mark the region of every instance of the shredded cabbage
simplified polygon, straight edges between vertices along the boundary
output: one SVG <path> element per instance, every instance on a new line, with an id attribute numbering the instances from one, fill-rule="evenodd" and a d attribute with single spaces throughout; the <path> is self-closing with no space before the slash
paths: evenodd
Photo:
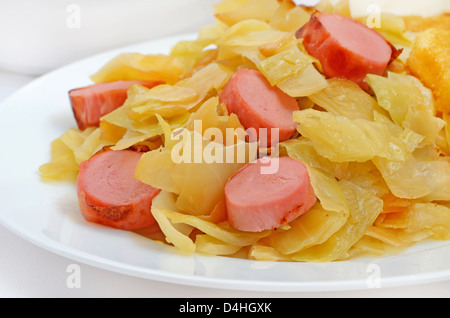
<path id="1" fill-rule="evenodd" d="M 419 82 L 415 81 L 413 77 L 398 74 L 390 72 L 387 78 L 369 74 L 366 80 L 374 91 L 377 97 L 379 105 L 389 112 L 394 122 L 403 127 L 408 128 L 420 135 L 425 137 L 423 144 L 433 143 L 442 129 L 445 127 L 445 121 L 434 116 L 435 113 L 433 103 L 428 97 L 431 93 Z"/>
<path id="2" fill-rule="evenodd" d="M 350 210 L 350 215 L 347 221 L 342 228 L 341 228 L 325 242 L 322 244 L 311 247 L 296 253 L 292 258 L 297 261 L 328 262 L 348 258 L 347 253 L 351 247 L 361 239 L 367 230 L 373 223 L 382 211 L 383 207 L 383 202 L 381 199 L 367 191 L 347 181 L 342 181 L 340 184 L 345 194 Z"/>
<path id="3" fill-rule="evenodd" d="M 301 135 L 311 140 L 314 147 L 320 155 L 335 162 L 348 162 L 352 161 L 363 162 L 379 157 L 397 161 L 405 161 L 409 154 L 409 148 L 407 142 L 412 132 L 399 129 L 393 129 L 393 126 L 381 121 L 372 121 L 364 119 L 358 119 L 352 120 L 347 117 L 333 115 L 332 113 L 319 111 L 311 109 L 294 112 L 294 119 L 298 124 L 298 130 Z"/>
<path id="4" fill-rule="evenodd" d="M 57 139 L 52 142 L 51 149 L 51 158 L 49 163 L 42 165 L 39 169 L 42 178 L 48 181 L 66 180 L 71 181 L 76 180 L 78 173 L 78 168 L 79 164 L 88 159 L 104 147 L 110 145 L 106 142 L 102 141 L 99 128 L 89 128 L 84 131 L 80 131 L 77 127 L 69 130 Z"/>

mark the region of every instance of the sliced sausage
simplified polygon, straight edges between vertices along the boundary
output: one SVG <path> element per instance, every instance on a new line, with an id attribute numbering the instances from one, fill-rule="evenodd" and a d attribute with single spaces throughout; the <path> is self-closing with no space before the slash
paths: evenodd
<path id="1" fill-rule="evenodd" d="M 150 81 L 118 81 L 116 82 L 100 83 L 85 87 L 76 89 L 70 91 L 69 95 L 75 119 L 80 130 L 84 130 L 89 127 L 98 126 L 101 118 L 124 104 L 127 98 L 127 89 L 133 84 L 139 84 L 151 89 L 162 82 Z"/>
<path id="2" fill-rule="evenodd" d="M 235 228 L 242 231 L 253 232 L 275 229 L 292 221 L 312 208 L 317 200 L 310 182 L 309 174 L 304 164 L 298 160 L 287 157 L 273 158 L 267 163 L 262 158 L 253 163 L 249 163 L 239 170 L 227 183 L 225 189 L 226 204 L 229 223 Z M 263 170 L 269 166 L 277 168 L 268 174 L 262 174 Z"/>
<path id="3" fill-rule="evenodd" d="M 121 151 L 108 151 L 99 153 L 80 165 L 79 174 L 77 181 L 77 190 L 79 202 L 82 214 L 87 221 L 104 225 L 124 230 L 135 230 L 150 226 L 156 222 L 151 213 L 151 207 L 153 198 L 161 191 L 145 184 L 134 178 L 134 172 L 142 153 L 129 150 L 123 150 Z"/>
<path id="4" fill-rule="evenodd" d="M 303 44 L 308 53 L 319 60 L 322 66 L 324 74 L 329 77 L 338 77 L 347 79 L 355 82 L 364 89 L 368 89 L 368 84 L 364 82 L 367 74 L 371 74 L 382 75 L 390 62 L 393 55 L 397 52 L 379 33 L 356 21 L 338 14 L 328 14 L 319 12 L 315 12 L 312 16 L 310 21 L 297 32 L 297 38 L 303 38 Z"/>
<path id="5" fill-rule="evenodd" d="M 289 139 L 295 133 L 297 125 L 293 120 L 293 112 L 300 109 L 296 99 L 286 94 L 278 88 L 271 85 L 260 71 L 244 69 L 235 73 L 220 94 L 220 101 L 226 105 L 229 113 L 233 113 L 237 115 L 241 123 L 247 130 L 251 128 L 256 129 L 256 137 L 265 142 L 266 136 L 260 136 L 259 132 L 261 128 L 267 128 L 267 146 L 270 146 L 272 138 L 271 133 L 271 128 L 279 128 L 279 142 Z"/>

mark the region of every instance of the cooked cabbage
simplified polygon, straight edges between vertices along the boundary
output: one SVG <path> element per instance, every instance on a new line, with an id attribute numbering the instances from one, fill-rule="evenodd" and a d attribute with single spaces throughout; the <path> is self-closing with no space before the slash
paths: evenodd
<path id="1" fill-rule="evenodd" d="M 270 262 L 281 261 L 289 261 L 289 258 L 288 258 L 275 249 L 269 246 L 255 244 L 253 245 L 252 245 L 249 252 L 248 253 L 248 258 L 253 260 Z"/>
<path id="2" fill-rule="evenodd" d="M 219 240 L 209 235 L 205 234 L 198 234 L 195 239 L 196 249 L 197 252 L 209 255 L 218 256 L 231 255 L 236 253 L 243 247 L 230 244 Z"/>
<path id="3" fill-rule="evenodd" d="M 423 232 L 428 234 L 435 239 L 442 240 L 450 240 L 450 208 L 434 203 L 416 203 L 411 206 L 411 218 L 407 228 L 404 230 L 406 233 Z"/>
<path id="4" fill-rule="evenodd" d="M 350 209 L 350 215 L 343 227 L 334 234 L 324 243 L 310 247 L 294 254 L 291 259 L 298 261 L 329 262 L 348 258 L 348 250 L 361 239 L 367 230 L 374 222 L 383 209 L 383 201 L 379 198 L 371 193 L 347 181 L 341 181 L 340 185 L 343 190 Z"/>
<path id="5" fill-rule="evenodd" d="M 290 47 L 290 48 L 267 58 L 261 61 L 256 65 L 258 68 L 271 84 L 273 86 L 277 85 L 291 77 L 303 71 L 308 66 L 314 62 L 314 60 L 306 54 L 300 51 L 296 43 Z"/>
<path id="6" fill-rule="evenodd" d="M 393 194 L 400 198 L 413 199 L 418 199 L 420 198 L 426 202 L 433 201 L 446 201 L 450 200 L 450 163 L 446 160 L 425 161 L 417 160 L 413 154 L 404 162 L 391 161 L 381 158 L 375 158 L 373 161 L 383 176 L 383 177 Z"/>
<path id="7" fill-rule="evenodd" d="M 349 216 L 348 211 L 335 211 L 325 210 L 320 203 L 315 205 L 312 209 L 289 224 L 289 230 L 278 230 L 269 237 L 271 246 L 276 250 L 286 255 L 295 253 L 312 246 L 321 244 L 325 242 L 340 229 L 346 222 Z"/>
<path id="8" fill-rule="evenodd" d="M 316 93 L 325 88 L 328 84 L 324 76 L 315 68 L 313 64 L 309 64 L 304 70 L 276 85 L 283 91 L 289 95 L 293 97 L 299 97 L 308 96 L 312 94 Z"/>
<path id="9" fill-rule="evenodd" d="M 294 120 L 299 123 L 298 130 L 301 135 L 311 140 L 314 147 L 320 155 L 335 162 L 348 162 L 352 161 L 363 162 L 379 157 L 399 161 L 405 161 L 409 154 L 409 144 L 405 141 L 409 141 L 412 133 L 406 130 L 393 129 L 393 126 L 380 121 L 376 122 L 364 119 L 358 119 L 352 120 L 346 117 L 333 115 L 332 113 L 319 111 L 312 109 L 305 110 L 294 112 Z"/>
<path id="10" fill-rule="evenodd" d="M 340 178 L 347 173 L 348 162 L 340 163 L 333 162 L 326 158 L 319 155 L 315 148 L 310 140 L 304 137 L 299 137 L 299 138 L 286 141 L 280 143 L 280 153 L 299 160 L 306 164 L 308 167 L 319 169 L 327 173 L 332 176 Z"/>
<path id="11" fill-rule="evenodd" d="M 343 116 L 352 120 L 359 119 L 363 119 L 373 121 L 374 117 L 373 113 L 375 109 L 379 112 L 380 108 L 375 99 L 365 92 L 356 84 L 354 82 L 342 79 L 330 79 L 328 82 L 328 86 L 319 92 L 318 92 L 307 97 L 313 101 L 313 102 L 327 111 L 337 116 Z"/>
<path id="12" fill-rule="evenodd" d="M 121 80 L 151 80 L 162 81 L 168 83 L 174 83 L 181 79 L 186 73 L 185 66 L 180 59 L 162 54 L 154 54 L 146 55 L 138 53 L 123 53 L 113 59 L 104 66 L 95 74 L 90 77 L 95 83 L 106 82 L 111 82 Z"/>
<path id="13" fill-rule="evenodd" d="M 196 216 L 180 213 L 176 206 L 176 195 L 162 190 L 154 199 L 152 205 L 152 213 L 166 237 L 167 242 L 171 243 L 184 253 L 190 254 L 195 252 L 197 249 L 196 235 L 193 239 L 189 237 L 189 233 L 184 233 L 176 227 L 182 225 L 194 228 L 207 235 L 206 237 L 200 234 L 199 245 L 202 252 L 214 255 L 232 254 L 238 251 L 242 247 L 249 246 L 271 233 L 268 231 L 257 233 L 250 233 L 242 232 L 232 229 L 226 222 L 222 224 L 216 224 L 202 219 Z"/>
<path id="14" fill-rule="evenodd" d="M 274 28 L 282 31 L 291 32 L 295 32 L 301 28 L 305 24 L 310 20 L 310 14 L 302 7 L 297 5 L 291 1 L 283 0 L 280 5 L 271 18 L 270 25 Z"/>
<path id="15" fill-rule="evenodd" d="M 379 105 L 389 112 L 394 122 L 403 127 L 408 128 L 420 135 L 425 137 L 423 144 L 429 144 L 434 142 L 440 132 L 445 127 L 445 122 L 441 119 L 434 116 L 434 107 L 432 98 L 430 98 L 431 92 L 413 77 L 389 72 L 388 78 L 380 76 L 369 74 L 366 80 L 376 94 Z"/>
<path id="16" fill-rule="evenodd" d="M 269 22 L 272 16 L 279 6 L 278 0 L 251 0 L 249 1 L 240 1 L 240 3 L 236 1 L 228 6 L 226 5 L 220 6 L 216 6 L 216 18 L 225 23 L 231 26 L 239 22 L 252 19 L 255 19 L 267 22 Z"/>
<path id="17" fill-rule="evenodd" d="M 165 118 L 170 118 L 185 114 L 204 100 L 208 93 L 213 90 L 220 91 L 228 81 L 232 74 L 229 70 L 215 63 L 213 63 L 197 72 L 191 77 L 182 80 L 174 85 L 159 85 L 149 89 L 139 85 L 132 85 L 129 89 L 128 94 L 128 98 L 122 107 L 126 108 L 128 116 L 134 121 L 141 122 L 155 117 L 157 114 Z"/>
<path id="18" fill-rule="evenodd" d="M 151 212 L 165 236 L 168 243 L 172 244 L 178 248 L 182 252 L 188 254 L 194 253 L 196 248 L 195 245 L 188 235 L 185 234 L 180 231 L 173 225 L 168 217 L 165 212 L 169 209 L 176 209 L 175 204 L 174 195 L 167 192 L 163 191 L 153 199 L 152 204 Z"/>
<path id="19" fill-rule="evenodd" d="M 100 130 L 94 127 L 90 127 L 83 131 L 81 131 L 77 128 L 70 129 L 57 139 L 52 142 L 51 149 L 51 158 L 49 163 L 42 165 L 39 169 L 42 178 L 49 181 L 65 180 L 74 181 L 78 174 L 78 167 L 80 163 L 88 159 L 98 151 L 109 144 L 101 139 Z"/>

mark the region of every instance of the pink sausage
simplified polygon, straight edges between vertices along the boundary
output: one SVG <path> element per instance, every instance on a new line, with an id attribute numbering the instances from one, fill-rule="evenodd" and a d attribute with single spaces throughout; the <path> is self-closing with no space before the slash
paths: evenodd
<path id="1" fill-rule="evenodd" d="M 89 127 L 95 127 L 99 126 L 100 119 L 111 112 L 123 105 L 127 98 L 127 89 L 133 84 L 138 84 L 150 88 L 151 88 L 162 83 L 161 82 L 151 81 L 119 81 L 115 82 L 100 83 L 81 88 L 70 90 L 69 95 L 75 119 L 80 130 L 84 130 Z"/>
<path id="2" fill-rule="evenodd" d="M 268 145 L 270 145 L 272 139 L 270 128 L 279 128 L 279 142 L 290 139 L 295 132 L 297 125 L 293 120 L 293 112 L 299 109 L 296 99 L 286 94 L 278 88 L 271 86 L 261 72 L 254 70 L 244 69 L 235 73 L 226 86 L 220 95 L 220 99 L 226 106 L 229 112 L 237 115 L 241 123 L 245 129 L 253 128 L 256 129 L 258 139 L 260 136 L 259 129 L 264 128 L 268 129 L 267 138 Z"/>
<path id="3" fill-rule="evenodd" d="M 397 52 L 379 33 L 356 21 L 338 14 L 329 14 L 317 12 L 312 15 L 310 21 L 297 32 L 297 37 L 303 38 L 303 44 L 308 53 L 320 61 L 325 75 L 329 77 L 335 77 L 344 78 L 355 82 L 364 89 L 368 89 L 368 84 L 364 82 L 367 74 L 371 74 L 382 75 L 393 57 Z"/>
<path id="4" fill-rule="evenodd" d="M 80 207 L 82 214 L 87 221 L 104 225 L 124 230 L 134 230 L 148 227 L 156 222 L 151 213 L 152 199 L 161 191 L 145 184 L 134 178 L 134 172 L 142 153 L 136 152 L 129 150 L 123 150 L 121 151 L 108 151 L 99 153 L 80 165 L 80 170 L 77 182 L 77 189 Z"/>
<path id="5" fill-rule="evenodd" d="M 249 163 L 239 170 L 227 183 L 225 189 L 226 203 L 229 223 L 235 228 L 242 231 L 253 232 L 275 229 L 292 221 L 312 208 L 317 200 L 310 182 L 309 174 L 304 164 L 297 160 L 287 157 L 269 159 L 271 163 L 265 163 L 261 159 L 253 163 Z M 278 167 L 274 173 L 268 174 L 261 174 L 263 168 L 269 166 Z"/>

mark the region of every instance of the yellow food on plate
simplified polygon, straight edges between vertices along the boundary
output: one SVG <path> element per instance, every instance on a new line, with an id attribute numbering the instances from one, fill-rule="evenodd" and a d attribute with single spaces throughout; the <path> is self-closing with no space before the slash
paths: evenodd
<path id="1" fill-rule="evenodd" d="M 429 17 L 415 16 L 408 16 L 402 17 L 405 23 L 405 27 L 408 31 L 415 32 L 420 32 L 425 31 L 431 28 L 435 28 L 444 29 L 450 30 L 450 13 L 446 13 L 441 15 Z"/>
<path id="2" fill-rule="evenodd" d="M 124 53 L 109 62 L 96 73 L 91 76 L 92 80 L 97 83 L 102 82 L 111 82 L 119 80 L 161 80 L 170 83 L 175 82 L 182 78 L 185 72 L 185 65 L 177 58 L 160 54 L 146 55 L 138 53 Z"/>
<path id="3" fill-rule="evenodd" d="M 407 65 L 411 72 L 421 80 L 424 85 L 432 89 L 436 100 L 436 110 L 445 113 L 450 113 L 450 29 L 431 28 L 418 34 L 414 42 L 408 61 Z"/>
<path id="4" fill-rule="evenodd" d="M 381 24 L 370 30 L 370 20 L 352 17 L 347 0 L 334 5 L 323 0 L 314 8 L 299 6 L 290 0 L 223 0 L 214 7 L 215 24 L 202 27 L 195 40 L 175 42 L 168 54 L 125 52 L 106 62 L 91 78 L 96 85 L 107 82 L 150 80 L 162 83 L 149 89 L 133 81 L 123 93 L 127 97 L 115 109 L 97 119 L 100 124 L 83 130 L 71 127 L 51 144 L 50 161 L 40 167 L 42 179 L 55 181 L 84 179 L 92 158 L 110 151 L 140 153 L 134 165 L 112 162 L 94 168 L 100 173 L 129 171 L 129 180 L 121 180 L 110 174 L 108 188 L 117 185 L 120 195 L 126 191 L 129 201 L 115 206 L 104 198 L 92 198 L 88 189 L 78 188 L 81 212 L 120 228 L 124 224 L 134 232 L 173 247 L 174 252 L 241 258 L 258 261 L 303 262 L 326 262 L 343 261 L 362 256 L 393 255 L 427 240 L 450 240 L 450 32 L 448 14 L 427 18 L 381 14 Z M 103 105 L 93 87 L 84 98 L 89 102 L 81 115 L 94 116 Z M 136 191 L 121 185 L 136 183 L 157 192 L 149 205 L 136 197 Z M 142 228 L 132 228 L 139 209 L 153 222 Z M 96 184 L 96 195 L 101 196 L 103 184 L 94 177 L 88 182 Z M 115 92 L 101 91 L 101 96 L 114 97 Z"/>

